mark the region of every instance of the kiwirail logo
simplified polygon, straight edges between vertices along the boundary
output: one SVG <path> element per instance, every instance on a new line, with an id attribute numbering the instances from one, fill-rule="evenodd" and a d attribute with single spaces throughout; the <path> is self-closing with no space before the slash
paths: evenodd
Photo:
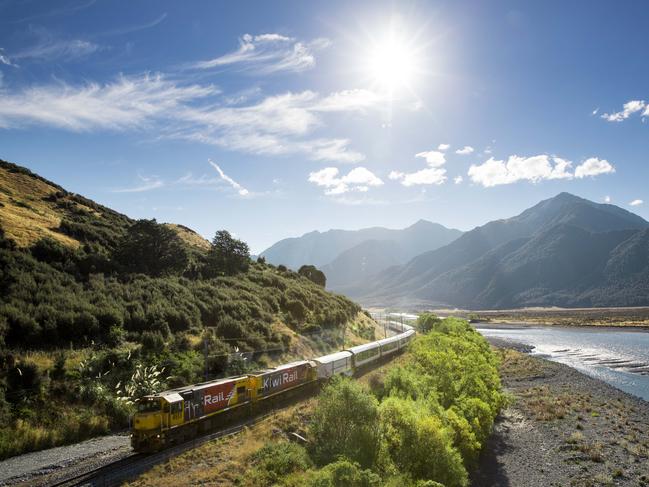
<path id="1" fill-rule="evenodd" d="M 298 370 L 292 370 L 294 371 L 289 371 L 278 374 L 274 374 L 264 378 L 263 385 L 263 390 L 274 389 L 280 387 L 283 385 L 288 384 L 294 382 L 298 380 Z"/>
<path id="2" fill-rule="evenodd" d="M 234 395 L 234 386 L 226 395 L 224 391 L 219 392 L 218 394 L 212 395 L 206 394 L 204 397 L 204 406 L 211 405 L 218 405 L 224 402 L 230 402 Z"/>

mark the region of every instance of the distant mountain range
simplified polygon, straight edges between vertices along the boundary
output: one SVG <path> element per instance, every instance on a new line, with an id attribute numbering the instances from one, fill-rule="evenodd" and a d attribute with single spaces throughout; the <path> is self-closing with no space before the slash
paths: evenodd
<path id="1" fill-rule="evenodd" d="M 566 193 L 541 202 L 513 218 L 493 221 L 467 232 L 445 245 L 423 252 L 400 264 L 397 248 L 403 248 L 403 241 L 398 245 L 386 239 L 368 239 L 343 252 L 323 267 L 325 274 L 334 276 L 332 289 L 341 291 L 365 305 L 422 306 L 446 306 L 478 309 L 532 306 L 626 306 L 649 305 L 649 222 L 634 214 L 610 204 L 600 204 Z"/>
<path id="2" fill-rule="evenodd" d="M 314 231 L 300 237 L 281 240 L 260 254 L 269 262 L 276 265 L 282 264 L 297 270 L 303 264 L 312 264 L 322 269 L 327 277 L 327 288 L 341 292 L 344 292 L 390 266 L 401 264 L 426 251 L 433 250 L 448 244 L 460 236 L 463 232 L 453 229 L 449 229 L 441 225 L 422 220 L 406 228 L 400 230 L 375 227 L 352 231 L 346 230 Z"/>

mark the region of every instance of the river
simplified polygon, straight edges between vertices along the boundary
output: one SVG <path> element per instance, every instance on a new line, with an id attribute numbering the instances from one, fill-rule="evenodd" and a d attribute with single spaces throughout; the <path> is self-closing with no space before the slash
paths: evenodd
<path id="1" fill-rule="evenodd" d="M 501 339 L 525 344 L 533 347 L 532 354 L 571 366 L 582 372 L 606 382 L 624 391 L 649 401 L 649 331 L 634 329 L 579 327 L 569 327 L 504 324 L 484 324 L 476 323 L 476 329 L 486 337 L 496 337 Z"/>

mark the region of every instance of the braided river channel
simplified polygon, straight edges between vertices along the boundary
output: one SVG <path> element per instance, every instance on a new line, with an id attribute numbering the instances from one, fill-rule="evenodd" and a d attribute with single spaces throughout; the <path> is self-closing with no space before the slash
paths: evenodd
<path id="1" fill-rule="evenodd" d="M 649 401 L 649 330 L 611 328 L 540 326 L 521 324 L 486 324 L 476 323 L 476 329 L 485 336 L 532 347 L 531 354 L 568 365 L 584 373 L 604 381 L 619 389 Z"/>

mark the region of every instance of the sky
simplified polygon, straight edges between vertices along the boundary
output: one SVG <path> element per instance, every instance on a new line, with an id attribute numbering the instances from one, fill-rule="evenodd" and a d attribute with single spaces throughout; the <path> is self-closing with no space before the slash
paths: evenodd
<path id="1" fill-rule="evenodd" d="M 62 0 L 58 2 L 0 0 L 0 158 L 25 166 L 65 187 L 133 217 L 184 224 L 210 239 L 218 229 L 228 229 L 258 253 L 280 239 L 333 228 L 356 229 L 375 225 L 401 229 L 422 218 L 464 231 L 494 219 L 510 217 L 544 199 L 565 191 L 599 202 L 613 203 L 649 219 L 649 122 L 649 65 L 646 61 L 646 29 L 649 7 L 645 2 L 573 1 L 366 1 L 274 2 Z"/>

